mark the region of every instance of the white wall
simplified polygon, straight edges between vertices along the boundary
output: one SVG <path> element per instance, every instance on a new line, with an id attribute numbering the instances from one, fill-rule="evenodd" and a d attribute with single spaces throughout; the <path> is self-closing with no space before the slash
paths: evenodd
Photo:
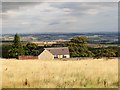
<path id="1" fill-rule="evenodd" d="M 49 51 L 45 50 L 38 56 L 38 59 L 43 60 L 53 60 L 54 59 L 54 55 L 52 55 Z"/>
<path id="2" fill-rule="evenodd" d="M 70 55 L 63 55 L 58 55 L 58 58 L 64 58 L 64 56 L 67 58 L 70 58 Z"/>
<path id="3" fill-rule="evenodd" d="M 67 57 L 65 58 L 70 58 L 70 55 L 63 55 Z"/>

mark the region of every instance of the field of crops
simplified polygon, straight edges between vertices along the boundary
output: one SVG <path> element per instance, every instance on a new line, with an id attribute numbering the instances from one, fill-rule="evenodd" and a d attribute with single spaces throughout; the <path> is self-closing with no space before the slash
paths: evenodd
<path id="1" fill-rule="evenodd" d="M 88 60 L 90 59 L 82 60 L 78 60 L 80 61 L 74 60 L 69 61 L 51 60 L 45 60 L 47 61 L 39 60 L 0 60 L 0 64 L 2 65 L 2 87 L 5 88 L 103 88 L 107 87 L 111 88 L 118 87 L 118 62 L 117 57 L 116 59 L 106 60 L 101 59 L 97 60 Z"/>

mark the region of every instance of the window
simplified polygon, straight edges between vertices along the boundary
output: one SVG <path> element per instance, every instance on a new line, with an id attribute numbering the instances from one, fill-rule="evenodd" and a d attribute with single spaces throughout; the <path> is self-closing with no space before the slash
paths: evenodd
<path id="1" fill-rule="evenodd" d="M 56 55 L 54 55 L 54 58 L 58 58 L 58 56 Z"/>
<path id="2" fill-rule="evenodd" d="M 64 56 L 63 54 L 63 58 L 66 58 L 65 54 Z"/>

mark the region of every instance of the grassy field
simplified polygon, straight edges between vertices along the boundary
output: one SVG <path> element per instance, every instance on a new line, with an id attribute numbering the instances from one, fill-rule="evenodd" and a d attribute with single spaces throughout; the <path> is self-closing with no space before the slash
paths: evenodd
<path id="1" fill-rule="evenodd" d="M 22 61 L 23 60 L 0 60 L 0 64 L 2 65 L 2 87 L 5 88 L 102 88 L 106 87 L 113 88 L 118 87 L 118 59 L 106 60 L 99 59 L 101 60 L 88 60 L 72 61 L 68 61 L 52 60 L 48 61 L 47 59 L 46 61 L 40 60 L 29 60 L 31 61 L 26 60 Z"/>

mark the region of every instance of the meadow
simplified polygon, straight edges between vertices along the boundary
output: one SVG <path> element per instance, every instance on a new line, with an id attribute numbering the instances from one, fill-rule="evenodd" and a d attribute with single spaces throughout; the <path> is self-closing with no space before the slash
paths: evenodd
<path id="1" fill-rule="evenodd" d="M 12 59 L 7 60 L 3 59 L 0 60 L 0 65 L 2 65 L 2 88 L 117 88 L 118 86 L 118 60 L 117 58 L 115 59 L 106 60 L 100 59 L 94 59 L 78 60 L 80 61 L 74 60 L 69 61 L 51 60 L 16 60 Z"/>

